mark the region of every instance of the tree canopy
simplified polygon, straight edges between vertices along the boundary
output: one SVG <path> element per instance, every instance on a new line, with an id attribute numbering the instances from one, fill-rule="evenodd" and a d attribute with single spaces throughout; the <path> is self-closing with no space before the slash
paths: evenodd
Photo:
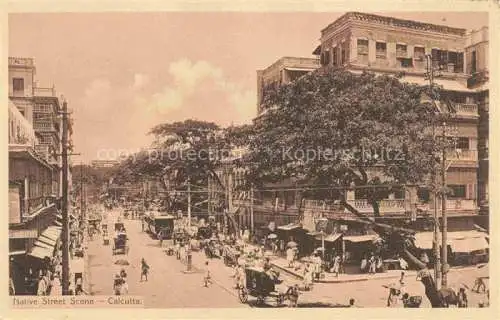
<path id="1" fill-rule="evenodd" d="M 425 183 L 436 164 L 434 154 L 436 146 L 430 129 L 436 117 L 436 108 L 431 104 L 422 102 L 422 95 L 429 92 L 429 88 L 402 82 L 396 77 L 368 73 L 356 74 L 340 69 L 326 69 L 313 72 L 291 83 L 278 87 L 270 87 L 265 91 L 263 101 L 266 112 L 256 123 L 254 136 L 250 142 L 251 179 L 257 184 L 280 181 L 286 178 L 293 178 L 300 184 L 332 186 L 329 196 L 323 191 L 309 192 L 310 197 L 338 196 L 341 201 L 345 198 L 342 188 L 333 191 L 334 187 L 352 188 L 370 185 L 375 187 L 359 190 L 371 203 L 378 215 L 378 202 L 392 192 L 395 185 Z M 356 213 L 355 209 L 343 201 L 350 210 Z"/>

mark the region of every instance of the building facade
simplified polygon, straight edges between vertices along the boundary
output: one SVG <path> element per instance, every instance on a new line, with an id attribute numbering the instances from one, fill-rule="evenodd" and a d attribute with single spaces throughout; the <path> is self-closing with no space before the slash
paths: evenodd
<path id="1" fill-rule="evenodd" d="M 62 218 L 59 211 L 62 192 L 62 163 L 61 154 L 62 150 L 61 137 L 62 132 L 61 111 L 61 103 L 53 88 L 47 89 L 39 87 L 35 79 L 36 71 L 34 60 L 30 58 L 9 57 L 9 120 L 9 249 L 10 275 L 16 294 L 36 294 L 36 284 L 38 277 L 38 271 L 48 269 L 53 260 L 60 254 L 60 241 Z M 71 150 L 72 121 L 68 122 L 68 138 Z M 71 172 L 69 171 L 69 179 L 71 182 Z"/>
<path id="2" fill-rule="evenodd" d="M 447 106 L 454 111 L 454 118 L 447 124 L 446 135 L 454 139 L 456 147 L 446 153 L 446 184 L 452 191 L 446 203 L 450 231 L 472 229 L 479 212 L 487 214 L 488 184 L 487 158 L 488 132 L 488 98 L 487 83 L 488 79 L 487 28 L 468 33 L 463 29 L 355 12 L 348 12 L 321 31 L 320 45 L 313 52 L 317 60 L 302 59 L 310 64 L 294 77 L 287 75 L 288 69 L 298 67 L 291 62 L 294 58 L 282 58 L 266 69 L 257 71 L 258 101 L 257 115 L 262 114 L 262 94 L 267 85 L 283 85 L 318 68 L 329 67 L 343 68 L 354 73 L 360 73 L 365 70 L 380 74 L 398 75 L 402 81 L 424 86 L 429 84 L 428 76 L 427 56 L 431 57 L 435 77 L 433 84 L 442 87 L 441 94 L 444 101 L 438 102 L 440 106 Z M 333 198 L 320 201 L 303 199 L 296 185 L 293 181 L 283 181 L 278 184 L 266 187 L 262 192 L 254 192 L 252 209 L 255 223 L 265 226 L 272 221 L 278 225 L 300 220 L 310 230 L 314 230 L 317 219 L 327 217 L 334 221 L 330 230 L 340 226 L 346 229 L 348 220 L 355 221 L 355 217 L 337 205 Z M 379 203 L 381 217 L 376 219 L 393 223 L 406 223 L 415 217 L 414 228 L 429 229 L 429 225 L 425 223 L 434 210 L 434 205 L 441 211 L 440 199 L 435 203 L 431 193 L 423 188 L 409 187 L 393 194 Z M 373 217 L 373 207 L 355 192 L 348 192 L 347 200 L 357 211 Z M 233 177 L 229 181 L 237 181 L 240 174 L 237 169 L 225 171 Z M 236 200 L 232 202 L 248 209 L 250 200 Z M 355 229 L 367 229 L 362 224 Z"/>
<path id="3" fill-rule="evenodd" d="M 489 186 L 488 180 L 489 172 L 488 150 L 489 140 L 489 89 L 488 85 L 489 79 L 489 57 L 488 59 L 489 47 L 488 28 L 485 27 L 469 33 L 466 39 L 465 50 L 467 59 L 466 62 L 466 72 L 469 77 L 468 82 L 468 87 L 477 91 L 477 99 L 479 114 L 478 143 L 478 156 L 479 160 L 478 177 L 478 199 L 480 210 L 480 214 L 487 217 L 489 212 L 489 194 L 488 190 Z"/>
<path id="4" fill-rule="evenodd" d="M 319 66 L 319 59 L 315 58 L 291 57 L 282 57 L 265 69 L 257 71 L 257 116 L 263 112 L 262 107 L 262 101 L 263 93 L 266 87 L 283 85 L 291 82 L 312 71 L 317 69 Z"/>

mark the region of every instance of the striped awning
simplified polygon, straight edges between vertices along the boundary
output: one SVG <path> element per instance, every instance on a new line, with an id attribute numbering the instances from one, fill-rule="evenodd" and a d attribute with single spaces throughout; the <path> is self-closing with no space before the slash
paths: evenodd
<path id="1" fill-rule="evenodd" d="M 50 258 L 53 256 L 53 248 L 51 249 L 43 247 L 38 246 L 34 246 L 32 250 L 29 254 L 29 256 L 30 256 L 41 259 Z"/>

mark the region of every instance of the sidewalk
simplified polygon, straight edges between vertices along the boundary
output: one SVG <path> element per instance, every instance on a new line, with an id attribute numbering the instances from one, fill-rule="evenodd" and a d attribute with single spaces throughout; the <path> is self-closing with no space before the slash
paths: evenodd
<path id="1" fill-rule="evenodd" d="M 325 277 L 316 282 L 321 283 L 344 283 L 353 282 L 366 281 L 374 279 L 396 279 L 400 278 L 402 271 L 404 271 L 406 276 L 416 276 L 418 272 L 414 270 L 389 270 L 383 273 L 369 274 L 364 273 L 360 274 L 341 274 L 337 277 L 333 274 L 329 273 L 325 273 Z M 273 266 L 289 274 L 298 278 L 303 279 L 302 270 L 295 270 L 291 268 L 288 268 L 288 262 L 283 258 L 276 258 L 271 261 L 271 263 Z M 466 267 L 452 267 L 449 272 L 451 273 L 466 270 L 476 269 L 478 266 L 468 266 Z"/>

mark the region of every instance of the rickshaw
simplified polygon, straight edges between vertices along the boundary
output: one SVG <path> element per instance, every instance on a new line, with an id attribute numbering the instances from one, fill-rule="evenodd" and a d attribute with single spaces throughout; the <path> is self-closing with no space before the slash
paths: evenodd
<path id="1" fill-rule="evenodd" d="M 286 291 L 279 290 L 276 285 L 281 283 L 281 281 L 274 278 L 262 268 L 254 267 L 245 267 L 245 286 L 241 286 L 238 290 L 238 296 L 241 303 L 248 303 L 248 296 L 256 297 L 258 306 L 264 304 L 265 299 L 269 297 L 275 299 L 278 306 L 283 304 L 287 297 Z"/>
<path id="2" fill-rule="evenodd" d="M 124 254 L 128 254 L 129 250 L 128 241 L 127 235 L 124 233 L 119 233 L 114 240 L 114 244 L 112 254 L 114 255 L 119 251 L 120 251 Z"/>
<path id="3" fill-rule="evenodd" d="M 239 251 L 236 249 L 226 245 L 226 246 L 223 247 L 223 261 L 226 266 L 234 266 L 238 264 L 238 259 L 241 255 Z"/>
<path id="4" fill-rule="evenodd" d="M 208 243 L 205 246 L 205 253 L 208 258 L 220 258 L 221 256 L 221 251 L 220 242 L 219 244 L 218 240 L 212 239 L 210 239 Z"/>

